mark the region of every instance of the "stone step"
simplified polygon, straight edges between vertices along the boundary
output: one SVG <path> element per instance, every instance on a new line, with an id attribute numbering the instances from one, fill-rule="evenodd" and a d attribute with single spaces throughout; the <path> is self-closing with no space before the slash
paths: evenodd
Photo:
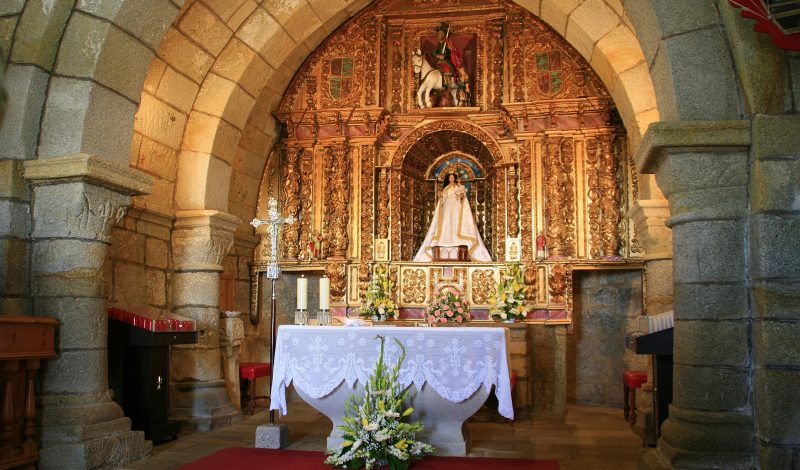
<path id="1" fill-rule="evenodd" d="M 144 440 L 144 433 L 139 431 L 128 431 L 85 441 L 66 444 L 45 446 L 40 451 L 40 468 L 55 469 L 109 469 L 116 468 L 125 463 L 144 458 L 150 455 L 152 451 L 152 442 Z"/>

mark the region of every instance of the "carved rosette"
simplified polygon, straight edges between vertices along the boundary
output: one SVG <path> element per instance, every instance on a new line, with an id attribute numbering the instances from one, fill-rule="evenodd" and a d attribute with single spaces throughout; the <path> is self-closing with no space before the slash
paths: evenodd
<path id="1" fill-rule="evenodd" d="M 559 188 L 559 174 L 562 170 L 560 156 L 560 138 L 547 136 L 544 142 L 544 164 L 545 190 L 545 210 L 547 231 L 546 231 L 548 255 L 552 257 L 558 257 L 563 255 L 563 233 L 565 229 L 561 213 L 564 201 Z"/>
<path id="2" fill-rule="evenodd" d="M 300 240 L 300 259 L 309 260 L 310 256 L 309 246 L 311 239 L 313 211 L 314 210 L 313 197 L 313 155 L 311 150 L 305 150 L 300 157 L 300 175 L 301 179 L 300 194 L 300 201 L 301 207 L 299 220 Z"/>
<path id="3" fill-rule="evenodd" d="M 505 259 L 506 218 L 505 177 L 503 167 L 498 167 L 496 171 L 495 182 L 496 189 L 495 193 L 496 201 L 495 226 L 494 234 L 495 244 L 495 252 L 497 256 L 497 261 L 502 263 Z"/>
<path id="4" fill-rule="evenodd" d="M 488 26 L 491 46 L 490 58 L 491 64 L 492 89 L 491 94 L 491 108 L 498 108 L 502 105 L 503 99 L 503 67 L 504 63 L 503 46 L 503 19 L 490 21 Z"/>
<path id="5" fill-rule="evenodd" d="M 493 269 L 477 269 L 472 272 L 471 281 L 472 290 L 471 294 L 473 304 L 480 305 L 484 305 L 489 303 L 490 296 L 495 290 L 495 286 L 496 282 Z"/>
<path id="6" fill-rule="evenodd" d="M 519 205 L 517 181 L 517 167 L 512 165 L 507 168 L 507 181 L 508 203 L 508 237 L 515 238 L 519 236 Z"/>
<path id="7" fill-rule="evenodd" d="M 551 270 L 549 278 L 549 287 L 550 299 L 552 303 L 565 303 L 565 295 L 568 279 L 568 270 L 566 265 L 560 263 L 554 265 Z"/>
<path id="8" fill-rule="evenodd" d="M 346 293 L 347 281 L 345 265 L 342 263 L 331 263 L 326 266 L 325 271 L 326 275 L 330 280 L 330 295 L 332 300 L 338 302 L 343 302 Z"/>
<path id="9" fill-rule="evenodd" d="M 534 259 L 533 240 L 532 201 L 534 193 L 531 171 L 531 141 L 524 141 L 520 147 L 520 169 L 519 173 L 520 187 L 522 237 L 522 260 L 530 260 Z"/>
<path id="10" fill-rule="evenodd" d="M 391 64 L 392 76 L 392 97 L 391 112 L 396 113 L 402 111 L 401 105 L 402 93 L 401 87 L 402 69 L 402 27 L 393 25 L 389 29 L 389 33 L 393 51 Z"/>
<path id="11" fill-rule="evenodd" d="M 602 242 L 600 232 L 600 219 L 602 215 L 602 210 L 600 205 L 601 195 L 599 181 L 599 171 L 597 167 L 598 159 L 598 148 L 596 139 L 588 139 L 586 143 L 587 193 L 589 201 L 588 206 L 588 218 L 590 249 L 590 257 L 597 258 L 601 256 L 602 252 Z"/>
<path id="12" fill-rule="evenodd" d="M 401 294 L 402 302 L 405 303 L 421 304 L 425 302 L 426 298 L 426 283 L 427 277 L 425 271 L 422 269 L 412 269 L 403 271 Z"/>
<path id="13" fill-rule="evenodd" d="M 286 146 L 283 150 L 285 162 L 283 180 L 283 190 L 284 194 L 283 215 L 285 217 L 289 216 L 298 217 L 300 209 L 300 178 L 298 166 L 300 156 L 304 150 L 295 146 Z M 297 259 L 299 252 L 298 240 L 299 232 L 299 224 L 289 224 L 282 230 L 283 244 L 283 257 L 286 259 Z"/>
<path id="14" fill-rule="evenodd" d="M 339 258 L 346 258 L 349 241 L 347 229 L 349 218 L 349 207 L 350 189 L 349 172 L 350 168 L 349 159 L 349 147 L 345 144 L 337 144 L 332 147 L 334 156 L 332 172 L 334 177 L 329 199 L 331 207 L 331 222 L 330 227 L 332 256 Z"/>
<path id="15" fill-rule="evenodd" d="M 619 190 L 616 177 L 617 169 L 616 159 L 612 151 L 612 140 L 613 136 L 609 133 L 604 133 L 600 138 L 601 151 L 600 164 L 600 186 L 601 196 L 600 205 L 602 209 L 601 229 L 602 249 L 604 257 L 612 257 L 617 255 L 619 243 L 618 223 L 620 218 L 619 207 Z"/>
<path id="16" fill-rule="evenodd" d="M 389 170 L 385 168 L 381 168 L 379 173 L 378 190 L 377 217 L 377 238 L 384 239 L 388 238 L 389 234 L 389 203 L 390 187 L 389 183 L 390 179 L 390 175 Z"/>

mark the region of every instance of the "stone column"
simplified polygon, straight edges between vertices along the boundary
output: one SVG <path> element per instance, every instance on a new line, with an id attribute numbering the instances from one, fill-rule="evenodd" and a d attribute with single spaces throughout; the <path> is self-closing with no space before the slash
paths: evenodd
<path id="1" fill-rule="evenodd" d="M 33 185 L 32 270 L 33 315 L 54 316 L 60 321 L 56 343 L 58 358 L 42 362 L 43 377 L 39 395 L 41 444 L 41 468 L 109 468 L 142 458 L 151 452 L 152 444 L 144 439 L 142 432 L 131 432 L 131 422 L 113 400 L 108 385 L 107 354 L 107 308 L 102 269 L 110 242 L 110 229 L 124 216 L 133 195 L 149 193 L 152 181 L 143 173 L 88 154 L 25 161 L 24 177 Z"/>
<path id="2" fill-rule="evenodd" d="M 202 430 L 209 430 L 242 420 L 241 415 L 231 403 L 226 390 L 220 361 L 219 284 L 219 275 L 223 270 L 222 264 L 224 257 L 233 244 L 233 234 L 240 221 L 232 215 L 213 210 L 176 211 L 176 220 L 172 235 L 172 259 L 174 270 L 171 277 L 171 303 L 174 313 L 195 320 L 198 332 L 198 343 L 191 345 L 177 345 L 172 348 L 171 365 L 171 418 L 183 421 L 184 425 Z"/>
<path id="3" fill-rule="evenodd" d="M 800 125 L 800 115 L 771 116 L 759 115 L 753 118 L 751 160 L 753 166 L 751 179 L 750 266 L 754 315 L 753 338 L 753 394 L 759 464 L 763 469 L 781 469 L 796 468 L 800 463 L 800 420 L 797 415 L 800 407 L 800 278 L 800 206 L 797 201 L 800 190 L 800 142 L 796 136 Z"/>
<path id="4" fill-rule="evenodd" d="M 750 383 L 751 379 L 749 339 L 752 322 L 748 292 L 749 286 L 747 274 L 748 170 L 749 123 L 745 121 L 720 122 L 664 122 L 651 125 L 640 146 L 636 164 L 642 173 L 655 173 L 659 185 L 669 202 L 670 214 L 667 225 L 672 228 L 674 264 L 674 303 L 675 319 L 673 399 L 668 418 L 663 424 L 657 450 L 643 454 L 642 465 L 646 468 L 754 468 L 754 431 Z"/>
<path id="5" fill-rule="evenodd" d="M 654 315 L 673 310 L 673 280 L 672 235 L 671 229 L 667 225 L 669 214 L 669 205 L 665 197 L 650 199 L 639 199 L 628 212 L 635 225 L 636 233 L 644 248 L 644 314 Z M 656 443 L 656 437 L 654 425 L 652 360 L 648 360 L 648 382 L 636 391 L 636 426 L 642 433 L 647 444 L 652 445 Z M 635 353 L 629 350 L 625 353 L 626 365 L 634 360 Z"/>

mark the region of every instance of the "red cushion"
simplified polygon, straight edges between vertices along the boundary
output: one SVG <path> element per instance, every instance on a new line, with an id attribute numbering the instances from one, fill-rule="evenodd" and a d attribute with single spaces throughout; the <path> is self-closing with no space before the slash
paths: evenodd
<path id="1" fill-rule="evenodd" d="M 271 364 L 267 363 L 240 363 L 239 368 L 240 378 L 252 380 L 257 378 L 269 376 L 271 373 Z"/>
<path id="2" fill-rule="evenodd" d="M 623 372 L 623 383 L 630 388 L 634 389 L 639 387 L 643 384 L 647 382 L 647 375 L 646 371 L 637 371 L 629 370 Z"/>

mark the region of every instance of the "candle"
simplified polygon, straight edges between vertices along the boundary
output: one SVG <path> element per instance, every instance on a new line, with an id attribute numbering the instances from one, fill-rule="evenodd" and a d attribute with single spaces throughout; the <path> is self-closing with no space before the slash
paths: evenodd
<path id="1" fill-rule="evenodd" d="M 297 310 L 307 310 L 307 297 L 308 283 L 308 279 L 302 276 L 297 280 Z"/>
<path id="2" fill-rule="evenodd" d="M 329 305 L 330 281 L 328 277 L 324 276 L 320 278 L 319 285 L 319 295 L 320 299 L 319 302 L 319 306 L 320 310 L 329 310 L 330 306 Z"/>

